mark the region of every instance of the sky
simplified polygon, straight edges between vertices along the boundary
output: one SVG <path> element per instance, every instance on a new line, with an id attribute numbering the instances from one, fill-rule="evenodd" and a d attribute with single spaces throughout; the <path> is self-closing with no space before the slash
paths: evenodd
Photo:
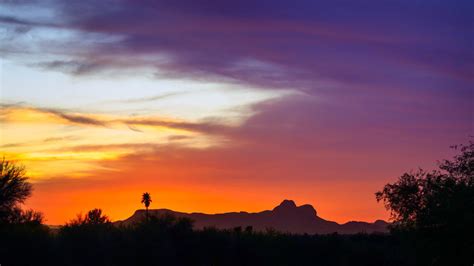
<path id="1" fill-rule="evenodd" d="M 373 194 L 405 172 L 421 168 L 434 169 L 437 161 L 453 156 L 451 145 L 466 143 L 474 133 L 474 2 L 466 0 L 439 1 L 431 0 L 234 1 L 96 0 L 71 1 L 49 0 L 0 1 L 0 152 L 6 159 L 16 161 L 25 166 L 35 190 L 24 206 L 43 212 L 47 224 L 61 224 L 93 208 L 100 208 L 114 220 L 125 219 L 141 208 L 140 197 L 146 191 L 151 193 L 153 200 L 151 207 L 193 212 L 259 211 L 272 208 L 284 199 L 293 199 L 299 204 L 312 203 L 321 217 L 342 223 L 353 220 L 370 221 L 389 218 L 389 214 Z"/>

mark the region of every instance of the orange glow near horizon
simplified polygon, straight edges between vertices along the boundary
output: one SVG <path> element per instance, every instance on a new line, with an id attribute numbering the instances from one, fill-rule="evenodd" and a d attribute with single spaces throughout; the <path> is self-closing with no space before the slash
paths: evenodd
<path id="1" fill-rule="evenodd" d="M 5 157 L 25 165 L 34 187 L 33 195 L 26 203 L 25 207 L 44 212 L 47 224 L 62 224 L 82 213 L 94 208 L 101 208 L 114 220 L 126 219 L 141 207 L 140 196 L 143 192 L 151 192 L 153 199 L 152 208 L 165 208 L 186 212 L 219 213 L 237 211 L 257 212 L 273 208 L 285 199 L 293 199 L 298 205 L 312 204 L 320 217 L 342 223 L 354 220 L 371 222 L 377 219 L 388 219 L 388 212 L 375 200 L 374 193 L 399 174 L 402 166 L 411 165 L 412 158 L 400 156 L 394 161 L 394 154 L 384 154 L 374 150 L 358 153 L 342 150 L 335 150 L 331 147 L 313 152 L 301 147 L 295 147 L 293 141 L 283 142 L 274 135 L 253 136 L 235 126 L 200 123 L 153 117 L 128 117 L 79 113 L 71 113 L 30 108 L 8 108 L 2 112 L 2 152 Z M 137 126 L 131 129 L 125 125 L 130 122 Z M 254 142 L 254 137 L 263 139 Z"/>
<path id="2" fill-rule="evenodd" d="M 91 185 L 85 187 L 75 188 L 75 180 L 71 180 L 71 184 L 66 184 L 56 187 L 48 187 L 48 185 L 35 185 L 35 190 L 32 198 L 27 201 L 26 207 L 41 211 L 45 214 L 46 224 L 57 225 L 63 224 L 73 218 L 79 213 L 84 213 L 94 208 L 101 208 L 113 220 L 122 220 L 131 216 L 136 210 L 145 208 L 140 204 L 140 197 L 143 192 L 151 192 L 153 200 L 151 209 L 165 208 L 183 212 L 219 213 L 244 211 L 251 212 L 258 212 L 275 208 L 283 199 L 293 199 L 298 205 L 309 204 L 314 206 L 320 217 L 342 223 L 355 220 L 372 222 L 378 219 L 388 219 L 387 213 L 383 209 L 381 205 L 376 203 L 371 190 L 366 188 L 352 192 L 345 192 L 343 198 L 341 195 L 335 196 L 339 189 L 346 186 L 355 186 L 355 184 L 324 184 L 330 190 L 299 187 L 290 188 L 282 183 L 282 188 L 272 188 L 261 190 L 261 186 L 257 185 L 251 188 L 246 188 L 242 186 L 234 187 L 224 184 L 210 188 L 197 184 L 185 184 L 158 182 L 154 184 L 148 181 L 122 185 L 116 184 Z M 367 206 L 370 201 L 374 203 Z M 346 204 L 351 201 L 351 205 Z"/>
<path id="3" fill-rule="evenodd" d="M 27 201 L 26 207 L 44 212 L 47 224 L 62 224 L 75 217 L 77 213 L 84 213 L 93 208 L 100 208 L 115 221 L 125 219 L 133 214 L 135 210 L 143 208 L 140 202 L 140 197 L 143 192 L 151 192 L 153 200 L 151 208 L 168 208 L 176 211 L 189 212 L 217 213 L 239 211 L 257 212 L 273 208 L 285 199 L 293 199 L 298 205 L 312 204 L 316 209 L 320 217 L 342 223 L 353 220 L 367 221 L 371 222 L 377 219 L 388 219 L 387 214 L 382 205 L 376 203 L 373 194 L 384 182 L 336 181 L 323 181 L 307 182 L 296 180 L 275 179 L 276 173 L 270 172 L 263 174 L 261 169 L 250 171 L 243 169 L 233 171 L 231 166 L 216 167 L 212 154 L 208 155 L 209 162 L 194 163 L 196 151 L 184 149 L 180 151 L 168 151 L 170 160 L 143 154 L 140 159 L 132 156 L 102 162 L 102 167 L 90 172 L 88 176 L 35 181 L 33 197 Z M 241 176 L 259 174 L 260 179 L 248 179 Z M 217 178 L 224 175 L 228 178 Z"/>

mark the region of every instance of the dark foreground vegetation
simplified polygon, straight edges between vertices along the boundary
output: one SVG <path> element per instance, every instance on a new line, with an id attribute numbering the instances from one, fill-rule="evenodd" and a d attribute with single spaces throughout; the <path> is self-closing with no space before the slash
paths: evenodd
<path id="1" fill-rule="evenodd" d="M 2 265 L 375 265 L 416 265 L 409 256 L 404 254 L 399 241 L 388 235 L 323 235 L 319 236 L 301 235 L 286 235 L 270 231 L 263 233 L 252 232 L 250 229 L 222 231 L 211 229 L 193 232 L 190 221 L 169 217 L 151 218 L 147 221 L 130 228 L 118 228 L 110 224 L 90 224 L 66 226 L 54 233 L 43 227 L 14 226 L 2 231 L 0 254 Z"/>
<path id="2" fill-rule="evenodd" d="M 155 217 L 147 214 L 143 221 L 128 227 L 117 227 L 97 208 L 57 229 L 52 229 L 42 224 L 42 215 L 36 212 L 22 210 L 19 206 L 31 193 L 31 187 L 27 182 L 22 169 L 5 160 L 1 163 L 0 196 L 0 262 L 1 266 L 12 265 L 353 265 L 474 265 L 474 142 L 467 145 L 458 147 L 460 153 L 451 160 L 441 161 L 437 171 L 427 172 L 422 170 L 404 174 L 394 183 L 388 184 L 376 194 L 376 199 L 383 202 L 392 215 L 391 234 L 325 235 L 288 235 L 269 230 L 265 232 L 254 232 L 251 227 L 220 231 L 212 228 L 194 231 L 190 220 L 175 218 L 171 216 Z M 151 196 L 146 192 L 141 198 L 147 209 L 151 202 Z"/>

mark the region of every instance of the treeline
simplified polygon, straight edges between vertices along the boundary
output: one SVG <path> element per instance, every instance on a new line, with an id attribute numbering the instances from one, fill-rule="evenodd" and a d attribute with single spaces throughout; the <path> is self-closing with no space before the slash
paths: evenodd
<path id="1" fill-rule="evenodd" d="M 270 230 L 266 232 L 253 232 L 251 228 L 226 230 L 207 229 L 194 231 L 190 220 L 165 216 L 163 217 L 151 217 L 133 226 L 125 227 L 118 227 L 109 222 L 99 223 L 89 222 L 69 224 L 56 230 L 43 226 L 21 225 L 13 225 L 0 228 L 0 258 L 2 266 L 11 265 L 181 265 L 341 265 L 418 265 L 412 256 L 404 249 L 399 240 L 389 235 L 369 235 L 365 234 L 353 235 L 297 235 L 283 234 Z"/>

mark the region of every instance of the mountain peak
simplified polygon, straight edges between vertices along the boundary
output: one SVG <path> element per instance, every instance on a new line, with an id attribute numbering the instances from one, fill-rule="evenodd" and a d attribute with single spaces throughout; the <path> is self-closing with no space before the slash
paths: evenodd
<path id="1" fill-rule="evenodd" d="M 307 204 L 298 207 L 293 200 L 290 200 L 284 199 L 278 206 L 273 209 L 274 212 L 278 214 L 287 215 L 295 217 L 305 217 L 309 217 L 313 218 L 317 215 L 316 210 L 311 205 Z"/>
<path id="2" fill-rule="evenodd" d="M 290 209 L 297 208 L 297 207 L 294 201 L 292 200 L 288 200 L 286 199 L 282 201 L 278 206 L 274 208 L 274 210 L 279 209 Z"/>

